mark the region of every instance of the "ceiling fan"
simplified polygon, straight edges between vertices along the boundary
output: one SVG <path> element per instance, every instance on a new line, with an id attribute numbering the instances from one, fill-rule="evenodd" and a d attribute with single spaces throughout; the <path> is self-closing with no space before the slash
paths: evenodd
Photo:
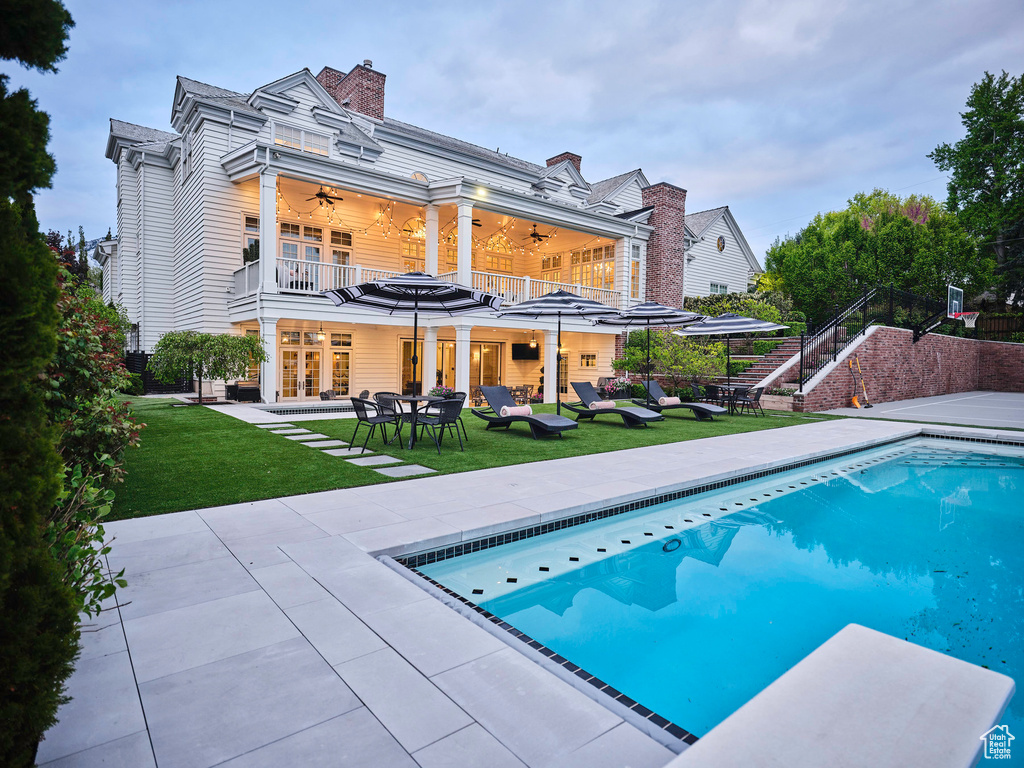
<path id="1" fill-rule="evenodd" d="M 481 221 L 478 219 L 473 218 L 475 219 L 472 219 L 472 225 L 476 227 L 481 227 L 482 225 Z"/>
<path id="2" fill-rule="evenodd" d="M 549 238 L 551 235 L 544 235 L 540 234 L 537 230 L 537 224 L 534 222 L 532 231 L 527 235 L 538 243 L 545 239 Z"/>
<path id="3" fill-rule="evenodd" d="M 342 197 L 336 196 L 332 196 L 325 192 L 322 185 L 321 185 L 317 193 L 312 197 L 307 199 L 307 201 L 311 201 L 315 199 L 319 200 L 321 205 L 327 204 L 332 205 L 336 202 L 344 201 Z"/>

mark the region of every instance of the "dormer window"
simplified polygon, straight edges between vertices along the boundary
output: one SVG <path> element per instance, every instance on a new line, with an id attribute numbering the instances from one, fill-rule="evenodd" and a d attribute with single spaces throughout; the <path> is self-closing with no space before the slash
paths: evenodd
<path id="1" fill-rule="evenodd" d="M 329 155 L 329 139 L 327 135 L 304 130 L 290 126 L 277 124 L 274 128 L 274 144 L 279 145 L 318 155 L 325 156 Z"/>

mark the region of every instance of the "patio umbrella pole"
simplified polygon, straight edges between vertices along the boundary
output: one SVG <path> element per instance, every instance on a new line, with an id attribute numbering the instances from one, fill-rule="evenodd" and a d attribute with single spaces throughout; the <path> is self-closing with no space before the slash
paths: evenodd
<path id="1" fill-rule="evenodd" d="M 730 355 L 730 336 L 726 334 L 727 346 L 727 386 L 731 387 Z"/>
<path id="2" fill-rule="evenodd" d="M 412 354 L 412 395 L 421 394 L 416 392 L 417 370 L 418 359 L 417 350 L 418 320 L 418 295 L 414 297 L 414 334 Z"/>
<path id="3" fill-rule="evenodd" d="M 646 402 L 649 406 L 652 400 L 650 393 L 651 374 L 650 335 L 650 322 L 648 319 L 646 331 L 647 351 L 647 375 Z"/>
<path id="4" fill-rule="evenodd" d="M 556 393 L 556 413 L 560 416 L 560 375 L 561 349 L 561 313 L 559 312 L 557 316 L 557 332 L 556 367 L 555 376 L 554 374 Z"/>

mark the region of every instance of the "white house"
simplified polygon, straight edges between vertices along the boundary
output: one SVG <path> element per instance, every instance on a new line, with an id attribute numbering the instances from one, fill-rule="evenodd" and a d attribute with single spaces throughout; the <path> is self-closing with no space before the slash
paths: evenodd
<path id="1" fill-rule="evenodd" d="M 685 277 L 684 286 L 685 296 L 703 296 L 716 293 L 745 292 L 763 271 L 727 205 L 719 208 L 687 214 L 685 219 L 686 233 Z"/>
<path id="2" fill-rule="evenodd" d="M 328 388 L 346 396 L 362 390 L 412 391 L 412 331 L 410 319 L 333 306 L 321 291 L 418 269 L 518 301 L 563 288 L 617 307 L 649 299 L 679 306 L 683 296 L 685 190 L 663 183 L 651 185 L 640 169 L 590 184 L 581 173 L 581 157 L 567 152 L 538 165 L 384 116 L 384 76 L 367 61 L 346 73 L 326 67 L 315 77 L 306 69 L 242 94 L 178 77 L 171 112 L 172 133 L 111 119 L 106 155 L 117 165 L 118 239 L 102 247 L 105 298 L 122 304 L 138 328 L 138 349 L 150 352 L 163 332 L 186 329 L 260 335 L 270 356 L 257 375 L 265 402 L 311 400 Z M 554 322 L 478 315 L 455 318 L 421 317 L 423 389 L 442 383 L 464 392 L 479 384 L 539 385 L 545 361 L 556 358 Z M 610 375 L 617 331 L 578 320 L 563 319 L 561 383 Z M 545 400 L 555 399 L 549 372 Z M 696 232 L 689 252 L 701 245 Z"/>

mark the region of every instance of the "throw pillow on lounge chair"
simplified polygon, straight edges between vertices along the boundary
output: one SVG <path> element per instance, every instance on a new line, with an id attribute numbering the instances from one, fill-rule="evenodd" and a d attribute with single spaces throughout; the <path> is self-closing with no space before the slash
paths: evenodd
<path id="1" fill-rule="evenodd" d="M 616 407 L 615 401 L 609 400 L 607 401 L 592 401 L 588 406 L 591 410 L 612 409 Z"/>

